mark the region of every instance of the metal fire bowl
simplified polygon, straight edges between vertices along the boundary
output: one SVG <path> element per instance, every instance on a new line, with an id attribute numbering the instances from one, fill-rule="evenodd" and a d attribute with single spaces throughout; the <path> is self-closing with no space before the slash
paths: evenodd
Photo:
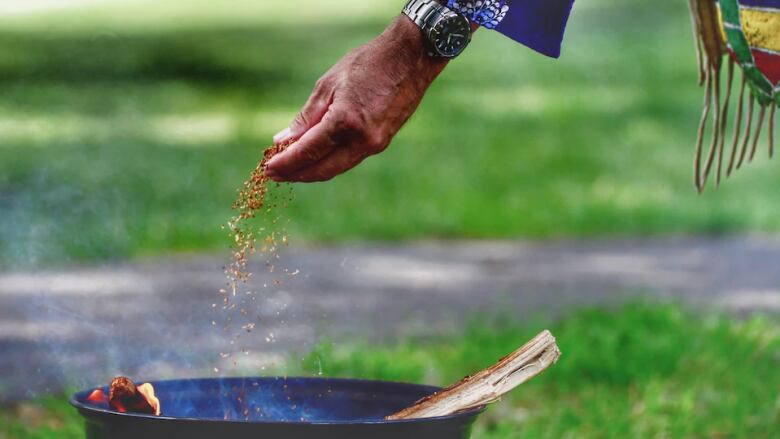
<path id="1" fill-rule="evenodd" d="M 112 410 L 105 404 L 91 404 L 85 400 L 94 388 L 77 393 L 69 400 L 86 420 L 86 439 L 171 439 L 176 438 L 261 439 L 383 439 L 415 438 L 436 439 L 466 439 L 470 437 L 471 426 L 484 407 L 449 416 L 386 422 L 385 417 L 440 389 L 436 387 L 412 384 L 348 379 L 302 378 L 278 378 L 236 378 L 177 380 L 153 382 L 156 394 L 161 401 L 162 413 L 160 417 L 138 414 L 123 414 Z"/>

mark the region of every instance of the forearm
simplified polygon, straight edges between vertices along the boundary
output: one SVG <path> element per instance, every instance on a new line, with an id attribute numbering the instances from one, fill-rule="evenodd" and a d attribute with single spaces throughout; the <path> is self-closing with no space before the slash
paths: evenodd
<path id="1" fill-rule="evenodd" d="M 397 67 L 401 70 L 414 71 L 420 85 L 425 85 L 425 88 L 432 83 L 448 64 L 449 60 L 444 58 L 430 57 L 428 53 L 426 38 L 420 28 L 407 17 L 402 14 L 395 19 L 375 41 L 380 45 L 386 47 L 399 56 L 388 60 L 388 62 L 405 64 Z"/>

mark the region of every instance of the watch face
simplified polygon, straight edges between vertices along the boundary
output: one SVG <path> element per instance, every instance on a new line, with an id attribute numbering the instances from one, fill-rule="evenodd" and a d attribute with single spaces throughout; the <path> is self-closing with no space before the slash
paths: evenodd
<path id="1" fill-rule="evenodd" d="M 438 55 L 443 57 L 452 58 L 460 54 L 470 42 L 471 30 L 469 21 L 466 18 L 459 15 L 455 15 L 443 19 L 437 22 L 431 31 L 431 42 L 435 51 Z"/>

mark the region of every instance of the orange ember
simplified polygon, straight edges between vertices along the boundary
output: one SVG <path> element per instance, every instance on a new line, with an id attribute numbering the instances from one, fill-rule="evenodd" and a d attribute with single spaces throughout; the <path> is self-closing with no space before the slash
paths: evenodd
<path id="1" fill-rule="evenodd" d="M 137 387 L 128 377 L 117 377 L 112 380 L 109 387 L 109 392 L 108 397 L 102 389 L 96 389 L 87 397 L 87 401 L 96 404 L 101 404 L 108 403 L 110 408 L 124 414 L 128 412 L 137 413 L 152 414 L 158 416 L 161 414 L 161 407 L 159 399 L 155 396 L 154 387 L 149 383 L 145 383 Z"/>
<path id="2" fill-rule="evenodd" d="M 87 401 L 93 403 L 98 404 L 107 403 L 108 399 L 105 393 L 102 389 L 96 389 L 87 397 Z"/>

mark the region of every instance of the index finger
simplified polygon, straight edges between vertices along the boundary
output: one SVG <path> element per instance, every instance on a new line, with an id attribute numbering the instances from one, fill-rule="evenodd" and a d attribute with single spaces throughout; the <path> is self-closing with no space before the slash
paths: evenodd
<path id="1" fill-rule="evenodd" d="M 303 134 L 299 140 L 275 156 L 267 162 L 265 173 L 272 178 L 290 175 L 321 160 L 333 151 L 339 145 L 336 125 L 333 120 L 332 114 L 329 110 L 320 122 Z"/>

